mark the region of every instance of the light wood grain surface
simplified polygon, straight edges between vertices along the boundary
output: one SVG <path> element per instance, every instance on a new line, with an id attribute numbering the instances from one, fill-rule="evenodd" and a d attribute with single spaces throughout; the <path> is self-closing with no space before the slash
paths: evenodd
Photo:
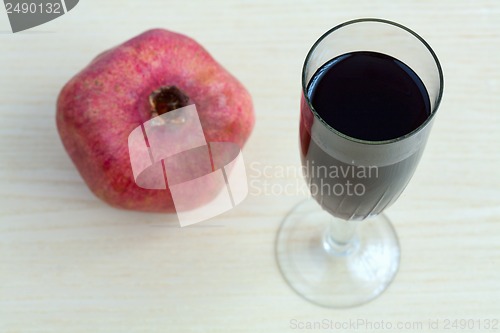
<path id="1" fill-rule="evenodd" d="M 398 331 L 469 332 L 483 331 L 485 319 L 500 319 L 500 107 L 500 2 L 496 1 L 124 1 L 83 0 L 71 12 L 47 24 L 12 35 L 5 10 L 0 11 L 0 333 L 39 332 L 294 332 L 293 323 L 332 320 L 340 323 L 360 320 L 424 324 L 421 331 L 418 325 Z M 387 212 L 397 229 L 402 248 L 402 263 L 395 281 L 379 299 L 360 307 L 344 310 L 333 310 L 317 307 L 298 297 L 284 282 L 275 263 L 273 248 L 274 236 L 284 215 L 305 196 L 257 193 L 264 185 L 302 183 L 291 174 L 286 177 L 258 175 L 263 166 L 299 166 L 298 125 L 301 65 L 309 48 L 322 33 L 340 22 L 359 17 L 379 17 L 397 21 L 419 32 L 432 46 L 442 62 L 445 78 L 445 94 L 424 156 L 407 190 Z M 163 27 L 190 35 L 204 45 L 214 57 L 243 82 L 254 97 L 257 125 L 243 153 L 254 187 L 245 201 L 236 209 L 194 227 L 179 228 L 174 216 L 114 210 L 94 197 L 86 187 L 63 148 L 55 128 L 55 100 L 62 85 L 100 52 L 152 27 Z M 445 320 L 475 319 L 474 330 L 444 329 Z M 380 332 L 384 330 L 366 327 L 351 328 L 345 332 Z M 439 329 L 427 330 L 428 320 L 439 320 Z"/>

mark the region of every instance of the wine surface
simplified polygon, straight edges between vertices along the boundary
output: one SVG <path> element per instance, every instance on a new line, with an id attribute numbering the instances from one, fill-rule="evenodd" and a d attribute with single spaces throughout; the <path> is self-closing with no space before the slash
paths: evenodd
<path id="1" fill-rule="evenodd" d="M 308 87 L 308 94 L 315 110 L 324 121 L 338 131 L 351 137 L 371 141 L 379 141 L 393 139 L 408 134 L 417 128 L 426 120 L 430 113 L 430 104 L 428 95 L 424 85 L 421 80 L 413 70 L 397 59 L 380 53 L 364 51 L 359 51 L 342 55 L 331 60 L 318 69 L 311 80 Z"/>

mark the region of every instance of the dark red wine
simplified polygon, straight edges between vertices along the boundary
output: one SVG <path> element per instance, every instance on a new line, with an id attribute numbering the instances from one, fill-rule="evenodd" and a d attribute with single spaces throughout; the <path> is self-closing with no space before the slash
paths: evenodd
<path id="1" fill-rule="evenodd" d="M 428 94 L 421 80 L 413 70 L 399 60 L 384 54 L 363 51 L 344 54 L 329 61 L 318 69 L 308 84 L 307 95 L 318 117 L 314 117 L 304 98 L 302 99 L 300 132 L 303 169 L 313 197 L 327 210 L 334 215 L 346 219 L 362 219 L 368 216 L 378 214 L 401 194 L 413 174 L 425 146 L 425 142 L 419 141 L 417 134 L 410 140 L 402 140 L 389 144 L 380 144 L 375 141 L 389 140 L 405 136 L 420 127 L 430 115 L 430 103 Z M 352 138 L 370 141 L 365 143 L 354 142 L 330 131 L 324 123 L 343 134 Z"/>
<path id="2" fill-rule="evenodd" d="M 384 54 L 364 51 L 345 54 L 329 61 L 315 73 L 308 87 L 308 94 L 314 108 L 321 118 L 328 124 L 342 133 L 354 138 L 372 141 L 377 141 L 393 139 L 408 134 L 417 128 L 426 120 L 430 113 L 430 101 L 424 85 L 415 72 L 401 61 Z"/>

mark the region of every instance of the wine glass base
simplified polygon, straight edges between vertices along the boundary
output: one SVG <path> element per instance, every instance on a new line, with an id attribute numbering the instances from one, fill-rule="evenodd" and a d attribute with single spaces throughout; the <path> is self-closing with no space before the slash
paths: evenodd
<path id="1" fill-rule="evenodd" d="M 325 236 L 334 217 L 325 211 L 311 198 L 298 204 L 285 218 L 277 235 L 275 247 L 277 263 L 283 276 L 292 289 L 304 298 L 318 305 L 331 308 L 342 308 L 360 305 L 377 297 L 388 287 L 396 274 L 399 266 L 400 250 L 396 234 L 389 220 L 382 214 L 359 222 L 347 221 L 341 223 L 357 223 L 354 237 L 347 247 L 340 249 L 333 249 L 325 243 Z"/>

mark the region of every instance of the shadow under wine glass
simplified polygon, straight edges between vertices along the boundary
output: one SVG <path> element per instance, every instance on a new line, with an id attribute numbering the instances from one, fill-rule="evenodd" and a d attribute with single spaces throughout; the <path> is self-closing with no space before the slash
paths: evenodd
<path id="1" fill-rule="evenodd" d="M 393 279 L 399 267 L 400 251 L 397 236 L 389 220 L 381 212 L 398 198 L 410 180 L 421 157 L 437 110 L 443 93 L 443 75 L 438 59 L 428 44 L 413 31 L 397 23 L 379 19 L 358 19 L 336 26 L 327 32 L 313 45 L 306 58 L 302 74 L 302 90 L 300 128 L 301 157 L 304 174 L 313 198 L 298 204 L 285 218 L 278 232 L 275 246 L 277 263 L 287 283 L 302 297 L 321 306 L 337 308 L 356 306 L 369 301 L 381 294 Z M 336 57 L 356 51 L 370 51 L 388 55 L 404 63 L 416 73 L 427 90 L 430 106 L 430 113 L 426 120 L 416 129 L 396 138 L 380 141 L 364 140 L 348 136 L 329 125 L 315 110 L 308 94 L 309 83 L 319 68 Z"/>

